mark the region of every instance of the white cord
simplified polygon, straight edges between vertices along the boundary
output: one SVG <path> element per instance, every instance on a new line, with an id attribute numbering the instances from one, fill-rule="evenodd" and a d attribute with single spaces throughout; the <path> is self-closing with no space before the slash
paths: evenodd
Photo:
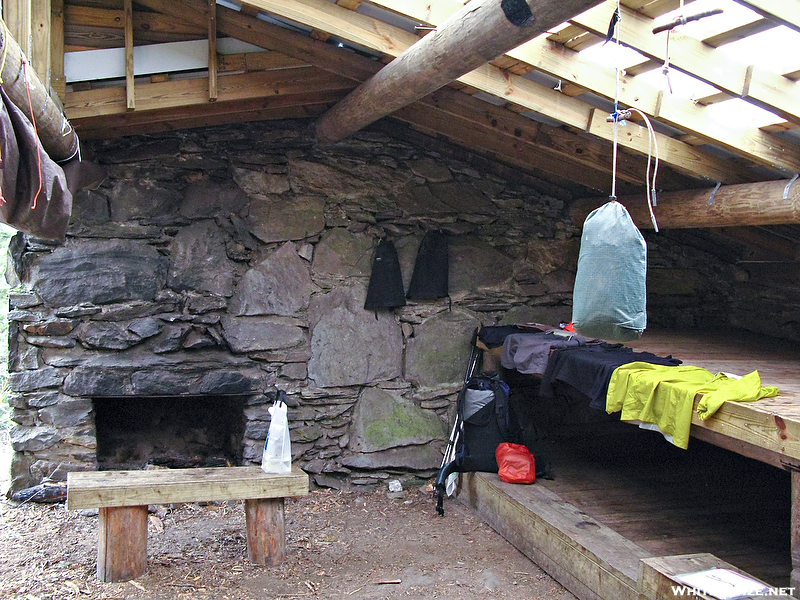
<path id="1" fill-rule="evenodd" d="M 641 110 L 634 108 L 629 108 L 628 111 L 635 112 L 641 116 L 645 122 L 649 133 L 648 138 L 649 142 L 648 149 L 648 157 L 646 178 L 647 194 L 647 200 L 650 217 L 656 233 L 659 231 L 653 209 L 656 204 L 656 181 L 659 164 L 658 148 L 656 135 L 651 122 L 647 116 Z M 651 183 L 650 173 L 651 163 L 654 155 L 654 166 Z"/>

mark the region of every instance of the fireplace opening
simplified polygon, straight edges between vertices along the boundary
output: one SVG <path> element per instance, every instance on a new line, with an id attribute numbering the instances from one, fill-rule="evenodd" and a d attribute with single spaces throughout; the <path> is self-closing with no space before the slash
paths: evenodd
<path id="1" fill-rule="evenodd" d="M 195 396 L 189 397 L 107 398 L 93 400 L 96 424 L 98 470 L 144 469 L 148 465 L 175 468 L 229 466 L 240 465 L 242 461 L 242 444 L 245 422 L 244 412 L 245 398 L 238 396 Z"/>

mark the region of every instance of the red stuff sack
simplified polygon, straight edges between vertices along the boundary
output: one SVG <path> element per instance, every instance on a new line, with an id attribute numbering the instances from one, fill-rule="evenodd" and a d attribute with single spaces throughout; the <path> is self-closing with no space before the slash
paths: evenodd
<path id="1" fill-rule="evenodd" d="M 499 470 L 498 471 L 499 478 L 506 483 L 512 483 L 529 484 L 534 483 L 536 477 L 535 462 L 534 456 L 524 445 L 505 442 L 499 444 L 495 452 L 497 462 Z"/>

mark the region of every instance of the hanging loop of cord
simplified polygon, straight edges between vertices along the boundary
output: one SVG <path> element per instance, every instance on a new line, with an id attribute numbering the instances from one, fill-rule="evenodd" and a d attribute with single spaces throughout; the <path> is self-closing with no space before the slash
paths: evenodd
<path id="1" fill-rule="evenodd" d="M 35 210 L 37 206 L 37 201 L 43 187 L 42 166 L 42 162 L 40 142 L 30 91 L 30 85 L 28 77 L 28 68 L 29 64 L 23 53 L 21 53 L 21 65 L 25 80 L 25 86 L 31 117 L 31 122 L 33 126 L 36 142 L 36 148 L 39 184 L 31 206 L 31 210 Z"/>
<path id="2" fill-rule="evenodd" d="M 617 201 L 616 182 L 618 155 L 618 127 L 630 119 L 633 112 L 637 113 L 645 121 L 648 131 L 648 157 L 646 173 L 646 194 L 648 209 L 655 232 L 659 231 L 653 208 L 656 204 L 656 180 L 659 163 L 657 140 L 651 121 L 643 112 L 635 108 L 620 110 L 619 105 L 620 72 L 619 61 L 619 52 L 617 52 L 615 63 L 615 88 L 614 111 L 606 120 L 613 123 L 612 185 L 610 200 Z M 619 33 L 618 29 L 621 18 L 620 5 L 620 0 L 618 0 L 616 12 L 609 29 L 610 36 L 613 32 L 618 51 L 620 46 Z M 652 176 L 651 180 L 651 165 L 653 165 Z"/>

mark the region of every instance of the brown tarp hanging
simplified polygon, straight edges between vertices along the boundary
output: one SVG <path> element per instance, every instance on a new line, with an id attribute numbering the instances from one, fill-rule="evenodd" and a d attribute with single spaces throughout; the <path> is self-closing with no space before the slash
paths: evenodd
<path id="1" fill-rule="evenodd" d="M 63 169 L 51 159 L 44 150 L 32 124 L 10 100 L 4 90 L 0 89 L 2 104 L 0 108 L 0 171 L 0 214 L 4 222 L 29 235 L 45 239 L 64 240 L 72 204 L 72 194 L 67 185 L 67 179 Z"/>

